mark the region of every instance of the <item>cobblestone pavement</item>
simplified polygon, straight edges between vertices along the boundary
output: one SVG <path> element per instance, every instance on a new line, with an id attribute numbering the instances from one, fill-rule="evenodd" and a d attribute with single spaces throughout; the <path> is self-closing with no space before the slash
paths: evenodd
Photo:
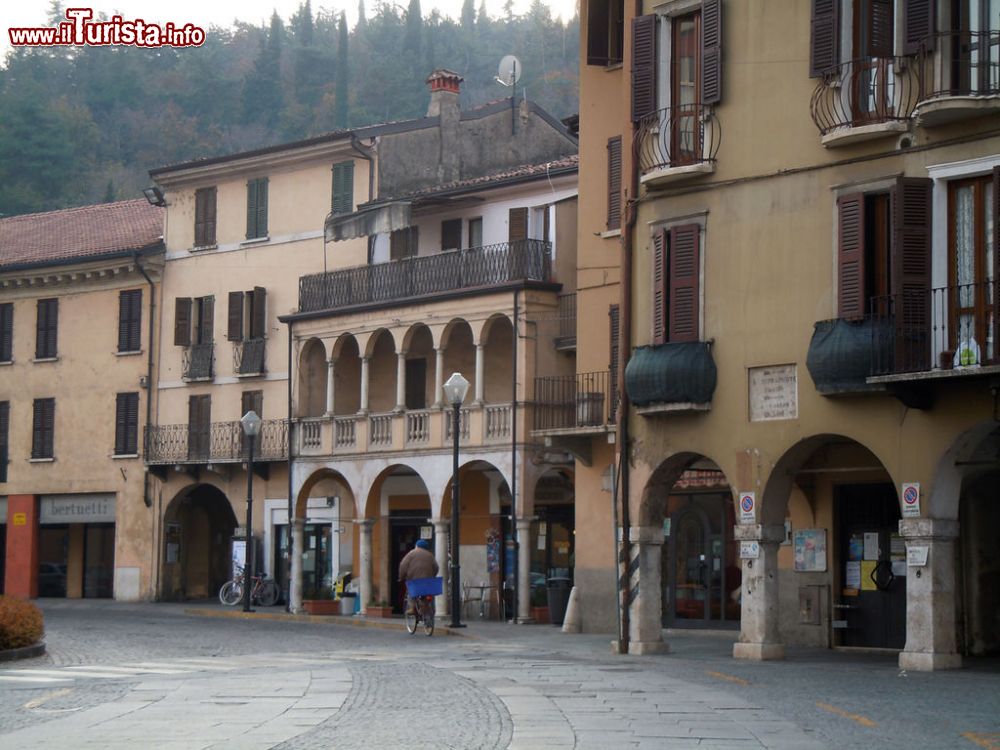
<path id="1" fill-rule="evenodd" d="M 551 627 L 471 623 L 463 638 L 410 636 L 401 631 L 289 620 L 201 617 L 180 605 L 45 600 L 48 655 L 20 662 L 0 663 L 0 746 L 23 748 L 238 748 L 245 749 L 378 748 L 419 744 L 432 748 L 788 748 L 1000 748 L 1000 662 L 981 661 L 962 671 L 932 674 L 901 674 L 890 655 L 870 656 L 790 649 L 787 661 L 757 665 L 729 658 L 732 636 L 672 635 L 672 655 L 612 657 L 607 636 L 563 635 Z M 218 607 L 204 607 L 204 614 L 218 614 Z"/>

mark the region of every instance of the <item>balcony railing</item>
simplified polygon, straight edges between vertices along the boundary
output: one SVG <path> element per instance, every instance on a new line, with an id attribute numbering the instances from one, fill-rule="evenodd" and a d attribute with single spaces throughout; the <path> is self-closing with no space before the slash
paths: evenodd
<path id="1" fill-rule="evenodd" d="M 575 293 L 559 295 L 557 311 L 558 329 L 555 345 L 557 349 L 573 349 L 576 345 L 577 299 Z"/>
<path id="2" fill-rule="evenodd" d="M 182 364 L 182 379 L 187 380 L 207 380 L 213 378 L 214 374 L 213 362 L 214 354 L 214 343 L 192 345 L 186 348 L 183 353 Z"/>
<path id="3" fill-rule="evenodd" d="M 926 100 L 947 97 L 976 97 L 1000 95 L 1000 29 L 978 32 L 940 32 L 929 38 L 924 44 L 921 89 L 921 99 Z"/>
<path id="4" fill-rule="evenodd" d="M 183 424 L 147 426 L 145 432 L 145 460 L 147 464 L 176 464 L 242 462 L 247 459 L 249 445 L 239 421 L 226 422 L 214 422 L 204 426 Z M 288 428 L 286 420 L 263 420 L 254 453 L 255 460 L 266 461 L 286 460 L 288 453 Z"/>
<path id="5" fill-rule="evenodd" d="M 428 442 L 430 435 L 430 426 L 431 412 L 423 410 L 421 411 L 412 411 L 406 412 L 406 427 L 405 438 L 407 444 L 422 444 Z"/>
<path id="6" fill-rule="evenodd" d="M 265 362 L 266 340 L 262 338 L 252 338 L 234 342 L 234 360 L 233 364 L 234 372 L 240 375 L 259 375 L 265 373 Z"/>
<path id="7" fill-rule="evenodd" d="M 484 405 L 484 441 L 489 442 L 509 439 L 511 435 L 512 410 L 510 403 L 500 405 Z"/>
<path id="8" fill-rule="evenodd" d="M 614 418 L 614 394 L 610 390 L 610 371 L 599 371 L 574 375 L 539 377 L 535 379 L 535 400 L 534 429 L 538 431 L 547 430 L 593 428 L 610 424 Z"/>
<path id="9" fill-rule="evenodd" d="M 912 115 L 921 97 L 921 67 L 916 57 L 886 57 L 854 60 L 831 69 L 819 82 L 810 102 L 812 118 L 822 135 L 826 136 L 836 131 L 896 123 L 905 124 Z"/>
<path id="10" fill-rule="evenodd" d="M 669 107 L 650 114 L 639 122 L 635 145 L 640 172 L 644 175 L 657 171 L 703 164 L 715 164 L 721 138 L 720 125 L 712 107 L 696 103 Z"/>
<path id="11" fill-rule="evenodd" d="M 355 416 L 347 417 L 334 417 L 334 447 L 339 449 L 354 448 L 357 444 L 357 424 L 360 418 Z"/>
<path id="12" fill-rule="evenodd" d="M 526 280 L 545 282 L 551 280 L 551 252 L 549 243 L 538 240 L 525 240 L 461 250 L 304 276 L 299 279 L 299 312 L 324 310 L 359 305 L 388 302 L 457 290 L 496 286 L 510 282 Z"/>
<path id="13" fill-rule="evenodd" d="M 393 441 L 393 414 L 379 414 L 370 416 L 370 433 L 369 438 L 372 446 L 391 446 Z"/>
<path id="14" fill-rule="evenodd" d="M 460 441 L 468 441 L 470 436 L 471 408 L 460 408 L 459 423 L 459 437 Z M 454 418 L 453 409 L 447 409 L 445 421 L 445 440 L 449 442 L 453 440 L 453 429 L 452 429 Z"/>

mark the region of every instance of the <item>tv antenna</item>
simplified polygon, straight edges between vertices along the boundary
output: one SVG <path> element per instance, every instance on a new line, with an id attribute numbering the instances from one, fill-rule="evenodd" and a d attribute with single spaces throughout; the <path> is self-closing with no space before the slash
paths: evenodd
<path id="1" fill-rule="evenodd" d="M 516 110 L 517 92 L 516 85 L 521 76 L 522 70 L 521 64 L 517 57 L 513 55 L 505 55 L 500 62 L 497 75 L 495 80 L 503 86 L 512 88 L 511 103 L 511 120 L 512 134 L 516 134 Z"/>

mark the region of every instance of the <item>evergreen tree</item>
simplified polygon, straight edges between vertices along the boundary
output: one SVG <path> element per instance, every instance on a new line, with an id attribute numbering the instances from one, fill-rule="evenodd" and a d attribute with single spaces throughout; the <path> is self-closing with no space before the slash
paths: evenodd
<path id="1" fill-rule="evenodd" d="M 349 63 L 349 34 L 347 25 L 346 14 L 342 11 L 340 17 L 338 35 L 335 96 L 336 100 L 335 119 L 335 128 L 342 129 L 348 127 L 349 111 L 349 82 L 350 78 Z"/>
<path id="2" fill-rule="evenodd" d="M 473 30 L 475 23 L 475 11 L 474 0 L 463 0 L 463 4 L 461 12 L 461 24 L 463 31 L 470 32 Z"/>
<path id="3" fill-rule="evenodd" d="M 355 30 L 355 34 L 362 34 L 367 28 L 368 22 L 366 16 L 366 12 L 364 0 L 359 0 L 358 11 L 358 18 Z"/>

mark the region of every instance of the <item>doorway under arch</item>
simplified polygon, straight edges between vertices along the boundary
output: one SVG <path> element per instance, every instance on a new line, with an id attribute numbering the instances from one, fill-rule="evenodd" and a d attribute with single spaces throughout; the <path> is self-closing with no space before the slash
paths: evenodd
<path id="1" fill-rule="evenodd" d="M 214 597 L 223 584 L 233 576 L 232 542 L 237 520 L 229 500 L 221 490 L 210 484 L 194 484 L 179 492 L 168 505 L 164 514 L 164 540 L 160 597 L 164 600 L 182 600 Z"/>

